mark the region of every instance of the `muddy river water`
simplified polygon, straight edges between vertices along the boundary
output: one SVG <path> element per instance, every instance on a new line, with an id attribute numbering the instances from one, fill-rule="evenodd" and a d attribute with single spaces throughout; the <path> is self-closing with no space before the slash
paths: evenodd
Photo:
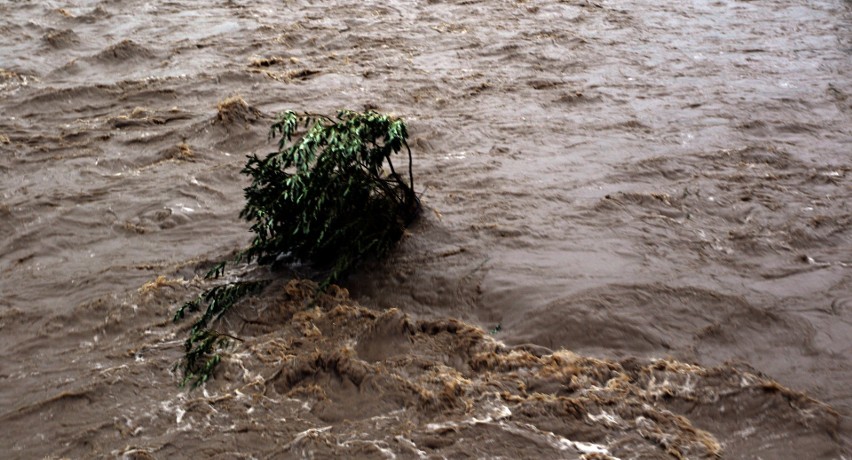
<path id="1" fill-rule="evenodd" d="M 0 427 L 0 458 L 692 458 L 852 459 L 852 68 L 852 2 L 841 0 L 691 0 L 683 2 L 598 0 L 176 0 L 0 1 Z M 239 173 L 247 154 L 271 151 L 266 132 L 275 113 L 287 109 L 333 114 L 338 108 L 377 109 L 406 119 L 425 212 L 388 261 L 370 264 L 307 310 L 310 283 L 283 279 L 227 316 L 220 328 L 238 338 L 211 382 L 192 392 L 179 388 L 178 362 L 187 325 L 170 321 L 178 305 L 210 284 L 198 275 L 251 240 L 247 225 L 238 219 L 247 178 Z"/>

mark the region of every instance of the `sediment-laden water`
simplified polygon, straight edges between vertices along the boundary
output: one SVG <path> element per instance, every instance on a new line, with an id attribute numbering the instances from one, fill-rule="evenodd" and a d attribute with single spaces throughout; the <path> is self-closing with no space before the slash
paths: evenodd
<path id="1" fill-rule="evenodd" d="M 682 2 L 557 0 L 423 1 L 68 1 L 0 3 L 0 259 L 0 445 L 4 458 L 683 458 L 849 458 L 852 393 L 852 7 L 848 1 L 735 0 Z M 274 114 L 284 108 L 331 114 L 341 107 L 395 113 L 408 121 L 418 186 L 426 211 L 388 262 L 370 265 L 307 310 L 310 282 L 281 280 L 227 316 L 221 327 L 239 339 L 210 383 L 195 391 L 180 390 L 173 366 L 181 356 L 187 325 L 170 322 L 178 305 L 204 288 L 203 269 L 249 243 L 248 225 L 238 219 L 247 178 L 239 174 L 246 155 L 274 149 L 265 135 Z"/>

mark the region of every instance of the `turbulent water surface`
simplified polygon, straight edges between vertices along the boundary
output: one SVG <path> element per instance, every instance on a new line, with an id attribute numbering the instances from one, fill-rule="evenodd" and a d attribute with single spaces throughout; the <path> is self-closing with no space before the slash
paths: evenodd
<path id="1" fill-rule="evenodd" d="M 195 1 L 71 0 L 0 2 L 0 381 L 0 446 L 3 458 L 327 458 L 850 458 L 852 398 L 852 3 L 842 0 L 663 1 L 573 0 Z M 274 114 L 284 108 L 330 114 L 340 108 L 381 110 L 406 118 L 425 212 L 389 261 L 367 267 L 306 310 L 310 283 L 282 280 L 226 316 L 220 328 L 239 339 L 211 382 L 196 391 L 181 391 L 175 366 L 188 326 L 170 322 L 177 306 L 207 285 L 197 275 L 250 241 L 246 224 L 238 219 L 246 178 L 238 173 L 247 155 L 273 149 L 265 134 Z"/>

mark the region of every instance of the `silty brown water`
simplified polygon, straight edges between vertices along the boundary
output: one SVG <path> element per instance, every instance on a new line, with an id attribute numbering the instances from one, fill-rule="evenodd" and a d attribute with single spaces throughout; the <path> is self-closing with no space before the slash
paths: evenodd
<path id="1" fill-rule="evenodd" d="M 721 452 L 728 458 L 848 458 L 852 328 L 849 154 L 852 138 L 850 4 L 842 1 L 599 2 L 575 1 L 146 2 L 130 1 L 11 2 L 0 5 L 0 178 L 0 338 L 0 418 L 4 453 L 11 458 L 133 456 L 140 458 L 267 456 L 590 458 L 711 457 Z M 282 282 L 229 317 L 225 326 L 242 339 L 205 390 L 182 392 L 172 368 L 179 356 L 186 326 L 169 322 L 176 305 L 202 288 L 201 269 L 248 243 L 247 226 L 237 219 L 246 178 L 238 174 L 246 154 L 271 150 L 265 134 L 274 113 L 285 108 L 330 113 L 342 107 L 393 112 L 407 119 L 426 213 L 388 262 L 365 268 L 317 310 L 303 311 L 305 284 Z"/>

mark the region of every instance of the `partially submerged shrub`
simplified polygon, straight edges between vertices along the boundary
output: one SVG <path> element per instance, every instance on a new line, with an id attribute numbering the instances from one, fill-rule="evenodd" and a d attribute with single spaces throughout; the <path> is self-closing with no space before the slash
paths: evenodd
<path id="1" fill-rule="evenodd" d="M 242 172 L 252 177 L 252 184 L 245 189 L 246 205 L 240 216 L 253 223 L 251 230 L 256 234 L 251 246 L 244 254 L 250 260 L 256 260 L 261 264 L 272 263 L 282 256 L 309 262 L 328 273 L 326 283 L 337 279 L 368 257 L 384 256 L 401 237 L 405 228 L 419 213 L 419 202 L 414 192 L 410 149 L 406 143 L 407 134 L 404 122 L 375 112 L 360 113 L 340 110 L 336 119 L 312 115 L 298 115 L 293 112 L 281 113 L 271 129 L 271 137 L 280 136 L 279 150 L 261 159 L 253 154 Z M 403 178 L 396 170 L 391 157 L 404 149 L 408 152 L 407 178 Z M 306 130 L 294 141 L 300 126 Z"/>
<path id="2" fill-rule="evenodd" d="M 252 224 L 251 229 L 255 236 L 250 247 L 238 255 L 237 260 L 267 265 L 295 262 L 306 263 L 320 274 L 320 291 L 349 273 L 365 260 L 385 256 L 402 237 L 405 229 L 420 213 L 420 202 L 414 191 L 411 151 L 407 143 L 407 131 L 404 121 L 371 111 L 363 113 L 343 110 L 335 118 L 289 111 L 279 114 L 271 128 L 270 138 L 280 137 L 277 151 L 262 158 L 251 154 L 242 172 L 252 178 L 252 184 L 245 189 L 246 204 L 240 216 Z M 197 385 L 207 380 L 219 360 L 218 351 L 228 343 L 223 335 L 210 330 L 210 324 L 220 318 L 240 299 L 259 290 L 267 281 L 238 281 L 213 287 L 181 307 L 175 315 L 175 321 L 206 306 L 205 311 L 192 326 L 182 364 L 186 383 L 191 380 Z M 407 168 L 399 173 L 391 158 L 404 150 L 407 155 Z M 227 265 L 222 262 L 209 271 L 208 278 L 220 277 Z"/>

